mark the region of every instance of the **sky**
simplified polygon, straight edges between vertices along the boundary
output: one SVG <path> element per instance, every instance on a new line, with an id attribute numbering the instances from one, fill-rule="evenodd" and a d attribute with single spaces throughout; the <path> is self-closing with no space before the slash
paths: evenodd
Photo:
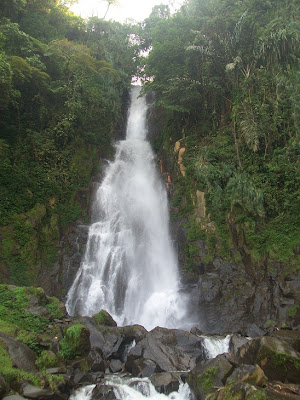
<path id="1" fill-rule="evenodd" d="M 132 19 L 136 21 L 142 21 L 150 15 L 153 6 L 163 3 L 171 5 L 171 9 L 178 9 L 183 2 L 183 0 L 119 0 L 119 6 L 111 5 L 108 13 L 106 17 L 107 20 L 112 19 L 120 22 L 124 22 L 128 19 Z M 78 3 L 70 7 L 72 11 L 84 18 L 92 16 L 104 17 L 107 7 L 107 2 L 104 0 L 79 0 Z"/>

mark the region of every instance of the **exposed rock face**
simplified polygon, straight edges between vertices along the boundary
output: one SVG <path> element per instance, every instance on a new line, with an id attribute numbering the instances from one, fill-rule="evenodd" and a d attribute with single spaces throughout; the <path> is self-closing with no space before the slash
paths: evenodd
<path id="1" fill-rule="evenodd" d="M 88 235 L 88 225 L 78 225 L 76 226 L 72 226 L 69 231 L 61 241 L 61 247 L 62 249 L 61 256 L 58 267 L 60 270 L 60 274 L 64 277 L 63 286 L 66 291 L 68 291 L 76 277 L 76 274 L 80 266 L 81 262 L 85 249 L 87 241 Z"/>
<path id="2" fill-rule="evenodd" d="M 300 323 L 299 291 L 300 279 L 300 273 L 286 276 L 283 275 L 284 268 L 275 268 L 272 276 L 265 280 L 253 281 L 243 268 L 218 258 L 207 264 L 205 260 L 207 249 L 204 241 L 199 241 L 195 243 L 199 252 L 198 262 L 194 276 L 194 282 L 187 285 L 187 292 L 191 292 L 193 300 L 190 307 L 198 316 L 200 327 L 203 331 L 212 333 L 241 332 L 247 336 L 254 337 L 264 334 L 269 327 L 281 326 L 283 322 L 297 327 Z M 182 266 L 185 262 L 185 246 L 187 233 L 177 221 L 175 225 L 177 230 L 179 258 Z M 191 273 L 182 272 L 183 285 L 187 281 L 192 282 Z"/>

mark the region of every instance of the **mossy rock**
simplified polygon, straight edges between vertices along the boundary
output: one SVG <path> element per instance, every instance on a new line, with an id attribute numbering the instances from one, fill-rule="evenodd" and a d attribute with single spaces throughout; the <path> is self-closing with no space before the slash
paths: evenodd
<path id="1" fill-rule="evenodd" d="M 269 398 L 266 393 L 265 389 L 257 388 L 250 384 L 242 382 L 238 382 L 240 383 L 235 383 L 230 385 L 226 385 L 225 389 L 221 389 L 217 395 L 214 400 L 242 400 L 240 399 L 247 400 L 268 400 Z"/>
<path id="2" fill-rule="evenodd" d="M 238 357 L 241 362 L 245 364 L 258 364 L 262 369 L 269 380 L 276 380 L 284 382 L 300 383 L 300 354 L 293 349 L 289 344 L 284 341 L 274 337 L 264 336 L 266 337 L 256 338 L 250 341 L 240 348 L 238 352 Z"/>
<path id="3" fill-rule="evenodd" d="M 64 304 L 54 297 L 48 297 L 42 288 L 30 287 L 16 287 L 16 286 L 0 284 L 0 332 L 9 333 L 13 333 L 13 327 L 32 332 L 40 333 L 45 331 L 53 318 L 61 318 L 65 316 L 65 308 Z"/>
<path id="4" fill-rule="evenodd" d="M 46 369 L 53 368 L 59 366 L 59 361 L 56 355 L 51 351 L 42 351 L 40 355 L 36 361 L 36 364 L 40 371 L 45 371 Z"/>
<path id="5" fill-rule="evenodd" d="M 101 309 L 99 313 L 93 315 L 94 320 L 96 321 L 98 325 L 101 325 L 115 327 L 117 326 L 117 324 L 108 312 L 102 309 Z"/>
<path id="6" fill-rule="evenodd" d="M 226 358 L 223 354 L 215 358 L 205 361 L 200 362 L 190 373 L 187 380 L 189 385 L 194 393 L 196 397 L 202 399 L 210 393 L 215 393 L 215 387 L 220 387 L 224 385 L 228 376 L 231 374 L 234 368 Z"/>
<path id="7" fill-rule="evenodd" d="M 65 360 L 72 360 L 78 357 L 84 356 L 88 354 L 91 348 L 89 337 L 90 337 L 90 333 L 88 329 L 84 326 L 80 324 L 75 324 L 77 325 L 73 325 L 67 329 L 64 338 L 60 342 L 60 348 L 59 355 Z"/>

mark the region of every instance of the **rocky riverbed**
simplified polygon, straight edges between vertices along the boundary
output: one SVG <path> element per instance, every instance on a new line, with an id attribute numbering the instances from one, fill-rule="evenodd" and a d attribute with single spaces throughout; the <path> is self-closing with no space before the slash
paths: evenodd
<path id="1" fill-rule="evenodd" d="M 6 400 L 37 399 L 65 400 L 77 389 L 83 386 L 93 384 L 92 399 L 112 400 L 116 398 L 114 390 L 105 383 L 105 375 L 121 373 L 138 378 L 148 377 L 158 392 L 168 394 L 178 389 L 180 381 L 187 382 L 197 399 L 300 399 L 300 334 L 299 330 L 272 329 L 255 338 L 247 338 L 238 333 L 231 333 L 228 352 L 211 358 L 202 332 L 195 328 L 188 332 L 183 330 L 167 329 L 158 327 L 149 332 L 144 327 L 138 325 L 119 327 L 104 310 L 92 317 L 74 318 L 66 315 L 64 305 L 55 298 L 46 296 L 41 288 L 19 288 L 14 286 L 0 285 L 1 307 L 0 352 L 0 396 Z"/>

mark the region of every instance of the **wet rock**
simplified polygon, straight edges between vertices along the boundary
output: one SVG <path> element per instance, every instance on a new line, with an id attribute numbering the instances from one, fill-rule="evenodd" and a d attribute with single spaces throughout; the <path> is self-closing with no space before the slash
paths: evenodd
<path id="1" fill-rule="evenodd" d="M 1 375 L 0 378 L 0 398 L 2 398 L 5 394 L 7 390 L 7 386 L 5 381 L 3 377 Z"/>
<path id="2" fill-rule="evenodd" d="M 81 384 L 79 385 L 84 385 L 95 384 L 97 379 L 96 376 L 90 373 L 82 372 L 83 371 L 79 371 L 77 372 L 76 372 L 73 378 L 73 383 L 74 381 L 75 385 Z"/>
<path id="3" fill-rule="evenodd" d="M 113 387 L 114 386 L 105 385 L 101 384 L 97 384 L 93 390 L 91 396 L 91 400 L 117 400 L 117 398 L 114 392 Z"/>
<path id="4" fill-rule="evenodd" d="M 253 338 L 265 335 L 266 333 L 263 329 L 259 328 L 255 323 L 253 323 L 245 329 L 243 333 L 244 333 L 244 335 L 248 337 Z"/>
<path id="5" fill-rule="evenodd" d="M 46 389 L 42 389 L 28 384 L 23 387 L 23 396 L 27 398 L 34 399 L 49 399 L 54 393 L 51 391 Z"/>
<path id="6" fill-rule="evenodd" d="M 38 372 L 37 368 L 35 364 L 36 358 L 35 353 L 25 344 L 16 340 L 9 336 L 3 333 L 0 333 L 0 340 L 4 345 L 8 352 L 14 366 L 27 372 L 35 373 Z"/>
<path id="7" fill-rule="evenodd" d="M 18 394 L 14 394 L 16 395 L 12 395 L 3 397 L 3 399 L 1 400 L 26 400 L 25 398 Z"/>
<path id="8" fill-rule="evenodd" d="M 91 318 L 86 318 L 83 322 L 90 332 L 90 338 L 91 348 L 101 349 L 104 358 L 107 359 L 111 358 L 118 350 L 121 344 L 124 339 L 123 335 L 117 327 L 112 327 L 98 326 L 95 321 Z"/>
<path id="9" fill-rule="evenodd" d="M 193 368 L 188 377 L 188 383 L 194 393 L 198 399 L 202 399 L 208 394 L 214 392 L 216 387 L 221 387 L 225 385 L 227 379 L 233 372 L 234 368 L 230 362 L 226 359 L 225 355 L 220 355 L 215 358 L 198 363 L 195 368 Z"/>
<path id="10" fill-rule="evenodd" d="M 156 372 L 161 372 L 160 368 L 159 368 L 155 362 L 149 359 L 142 358 L 140 359 L 134 360 L 127 364 L 126 362 L 126 370 L 132 374 L 133 376 L 138 377 L 144 378 L 145 377 L 149 377 L 155 373 Z"/>
<path id="11" fill-rule="evenodd" d="M 189 332 L 175 329 L 169 329 L 157 327 L 151 331 L 129 352 L 128 361 L 142 356 L 147 359 L 153 360 L 161 370 L 167 372 L 177 370 L 185 371 L 193 368 L 198 360 L 205 359 L 205 350 L 203 346 L 203 339 Z"/>
<path id="12" fill-rule="evenodd" d="M 137 343 L 145 337 L 148 332 L 147 331 L 143 326 L 136 324 L 134 325 L 119 327 L 120 331 L 124 337 L 131 339 L 131 341 L 133 340 L 137 341 L 135 342 Z"/>
<path id="13" fill-rule="evenodd" d="M 164 373 L 157 373 L 153 374 L 150 378 L 151 383 L 155 386 L 156 391 L 163 394 L 168 395 L 173 392 L 178 391 L 179 387 L 179 380 L 175 376 L 170 373 L 166 372 L 162 372 Z"/>
<path id="14" fill-rule="evenodd" d="M 298 383 L 300 382 L 300 354 L 295 351 L 289 344 L 277 338 L 264 336 L 266 337 L 258 338 L 251 340 L 239 349 L 237 356 L 241 363 L 254 365 L 257 364 L 262 368 L 266 376 L 271 380 L 278 380 L 283 382 Z"/>
<path id="15" fill-rule="evenodd" d="M 110 362 L 109 369 L 110 367 L 111 372 L 115 373 L 121 371 L 123 367 L 123 363 L 120 360 L 114 359 L 113 358 Z"/>
<path id="16" fill-rule="evenodd" d="M 128 350 L 134 341 L 138 342 L 144 337 L 147 332 L 144 328 L 138 325 L 123 327 L 115 327 L 99 326 L 93 318 L 85 318 L 83 322 L 88 328 L 90 332 L 90 340 L 92 349 L 101 349 L 102 355 L 104 360 L 108 360 L 113 358 L 118 359 L 124 362 L 127 357 Z"/>
<path id="17" fill-rule="evenodd" d="M 103 354 L 100 348 L 92 348 L 89 354 L 90 358 L 92 359 L 92 363 L 91 370 L 94 372 L 105 372 L 106 368 L 106 363 L 103 358 Z"/>
<path id="18" fill-rule="evenodd" d="M 264 372 L 258 365 L 252 366 L 254 365 L 250 365 L 242 364 L 240 367 L 236 368 L 227 380 L 226 383 L 231 383 L 240 381 L 241 382 L 245 382 L 251 384 L 255 386 L 263 387 L 267 385 L 268 380 L 264 373 Z"/>
<path id="19" fill-rule="evenodd" d="M 233 334 L 230 339 L 229 346 L 229 351 L 234 354 L 237 354 L 238 349 L 242 346 L 248 342 L 248 339 L 238 334 Z"/>

